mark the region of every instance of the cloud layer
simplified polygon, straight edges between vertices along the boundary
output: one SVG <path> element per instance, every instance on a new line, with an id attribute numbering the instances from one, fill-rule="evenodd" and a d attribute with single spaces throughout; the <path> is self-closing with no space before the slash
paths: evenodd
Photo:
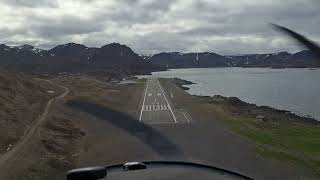
<path id="1" fill-rule="evenodd" d="M 115 42 L 126 44 L 139 53 L 150 54 L 165 51 L 198 52 L 203 51 L 209 51 L 226 54 L 260 53 L 282 51 L 297 51 L 301 48 L 293 41 L 273 30 L 268 24 L 270 22 L 280 24 L 293 29 L 305 35 L 318 42 L 320 41 L 320 10 L 320 0 L 290 0 L 290 3 L 277 0 L 270 0 L 263 2 L 259 0 L 163 0 L 52 0 L 0 0 L 0 14 L 1 18 L 0 31 L 0 42 L 14 45 L 19 45 L 27 43 L 44 48 L 50 48 L 58 44 L 71 42 L 82 43 L 88 46 L 101 46 L 108 43 Z"/>

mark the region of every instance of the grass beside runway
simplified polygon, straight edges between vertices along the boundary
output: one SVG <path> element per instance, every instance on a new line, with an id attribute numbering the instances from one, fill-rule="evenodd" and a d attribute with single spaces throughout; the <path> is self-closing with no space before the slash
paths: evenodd
<path id="1" fill-rule="evenodd" d="M 193 96 L 189 95 L 168 79 L 161 79 L 161 83 L 166 91 L 170 91 L 174 93 L 174 106 L 186 108 L 190 112 L 196 114 L 196 117 L 204 117 L 218 120 L 225 124 L 227 128 L 239 135 L 256 143 L 256 150 L 258 154 L 264 157 L 271 158 L 289 163 L 289 164 L 312 171 L 315 174 L 320 177 L 320 126 L 312 123 L 305 123 L 305 122 L 292 119 L 286 119 L 287 116 L 282 116 L 281 113 L 273 115 L 272 120 L 263 122 L 258 121 L 255 116 L 250 116 L 244 113 L 229 110 L 236 107 L 229 108 L 230 104 L 221 103 L 213 100 L 209 97 Z"/>

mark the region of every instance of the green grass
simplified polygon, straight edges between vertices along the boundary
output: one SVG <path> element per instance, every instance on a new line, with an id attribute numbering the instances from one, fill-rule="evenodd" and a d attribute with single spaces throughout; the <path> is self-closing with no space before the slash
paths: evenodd
<path id="1" fill-rule="evenodd" d="M 271 150 L 263 147 L 262 146 L 258 146 L 256 150 L 257 150 L 257 153 L 264 157 L 267 157 L 287 162 L 294 165 L 298 166 L 302 168 L 311 169 L 314 173 L 315 175 L 320 176 L 320 162 L 319 160 L 309 159 L 304 158 L 296 155 L 290 154 L 287 152 L 279 151 L 275 150 Z"/>
<path id="2" fill-rule="evenodd" d="M 320 176 L 320 127 L 302 124 L 297 124 L 285 122 L 278 123 L 274 122 L 259 122 L 254 119 L 233 116 L 229 113 L 225 111 L 219 105 L 209 104 L 209 107 L 218 119 L 222 119 L 232 130 L 245 137 L 254 141 L 258 144 L 257 151 L 260 155 L 295 164 L 312 170 L 316 175 Z"/>

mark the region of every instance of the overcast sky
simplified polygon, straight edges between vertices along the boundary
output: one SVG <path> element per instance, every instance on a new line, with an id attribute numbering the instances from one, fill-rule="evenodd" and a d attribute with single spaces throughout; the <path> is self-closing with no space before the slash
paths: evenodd
<path id="1" fill-rule="evenodd" d="M 165 51 L 196 52 L 208 51 L 223 54 L 234 54 L 257 53 L 287 51 L 295 52 L 301 49 L 296 43 L 280 33 L 274 31 L 268 24 L 270 22 L 279 24 L 293 29 L 307 36 L 315 41 L 320 42 L 320 0 L 0 0 L 0 15 L 1 19 L 0 30 L 0 43 L 11 45 L 31 44 L 43 48 L 51 48 L 57 45 L 70 42 L 81 43 L 91 47 L 98 47 L 113 42 L 117 42 L 127 45 L 140 54 L 151 54 Z"/>

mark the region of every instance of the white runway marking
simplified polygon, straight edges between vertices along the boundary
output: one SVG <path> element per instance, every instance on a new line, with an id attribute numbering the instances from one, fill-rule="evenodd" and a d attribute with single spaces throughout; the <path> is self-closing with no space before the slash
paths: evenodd
<path id="1" fill-rule="evenodd" d="M 143 99 L 143 103 L 141 109 L 139 120 L 139 122 L 147 124 L 175 124 L 179 123 L 172 108 L 171 107 L 164 91 L 162 88 L 160 83 L 158 79 L 149 79 L 147 80 Z M 146 123 L 143 116 L 144 111 L 146 111 L 146 117 L 148 120 Z M 188 118 L 184 113 L 183 115 L 190 124 L 190 122 Z M 152 113 L 152 111 L 164 111 L 162 112 L 156 113 Z M 169 116 L 168 118 L 168 114 L 170 117 L 170 113 L 172 115 L 174 122 Z M 160 89 L 160 93 L 158 89 L 158 87 Z M 160 98 L 164 98 L 165 102 L 164 100 Z M 165 122 L 167 121 L 172 121 L 170 122 Z M 165 118 L 166 119 L 161 119 L 161 118 Z M 152 121 L 156 121 L 157 122 L 152 122 Z"/>
<path id="2" fill-rule="evenodd" d="M 170 110 L 173 116 L 175 123 L 177 123 L 176 117 L 175 116 L 173 112 L 167 99 L 164 93 L 164 91 L 163 91 L 161 86 L 157 78 L 157 82 L 162 93 L 164 97 L 166 102 L 167 102 L 169 110 Z"/>
<path id="3" fill-rule="evenodd" d="M 148 80 L 146 83 L 146 87 L 144 97 L 143 103 L 140 114 L 139 121 L 141 122 L 142 115 L 143 111 L 143 108 L 145 103 L 146 95 L 148 88 Z"/>
<path id="4" fill-rule="evenodd" d="M 143 110 L 144 111 L 150 111 L 165 110 L 169 110 L 167 106 L 168 105 L 162 105 L 164 104 L 158 105 L 160 104 L 156 105 L 144 105 Z"/>
<path id="5" fill-rule="evenodd" d="M 167 125 L 178 124 L 174 122 L 151 122 L 149 123 L 144 123 L 147 124 L 152 124 L 163 125 Z"/>
<path id="6" fill-rule="evenodd" d="M 184 112 L 182 112 L 182 113 L 187 121 L 189 124 L 190 122 L 190 120 L 189 120 Z"/>
<path id="7" fill-rule="evenodd" d="M 148 112 L 157 111 L 170 111 L 167 109 L 151 109 L 149 110 L 144 110 L 144 112 Z"/>

